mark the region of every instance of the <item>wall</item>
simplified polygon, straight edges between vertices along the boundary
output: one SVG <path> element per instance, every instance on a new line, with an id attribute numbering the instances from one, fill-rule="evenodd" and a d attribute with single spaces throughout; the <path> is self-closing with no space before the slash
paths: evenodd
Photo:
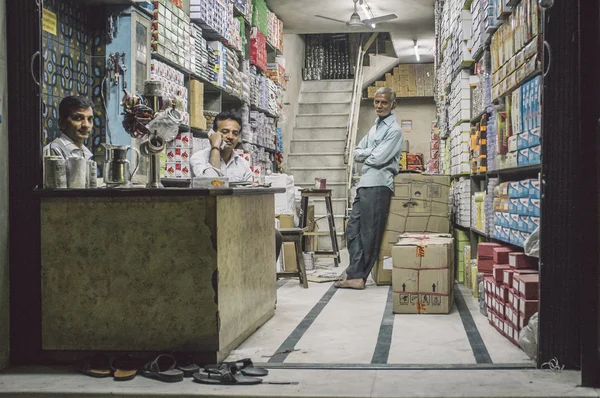
<path id="1" fill-rule="evenodd" d="M 7 100 L 7 76 L 6 53 L 6 40 L 0 42 L 0 158 L 0 369 L 5 368 L 8 364 L 10 348 L 9 347 L 9 275 L 8 252 L 8 163 Z M 0 37 L 6 37 L 5 0 L 0 0 Z"/>
<path id="2" fill-rule="evenodd" d="M 281 127 L 283 128 L 284 146 L 284 163 L 290 152 L 290 146 L 292 138 L 295 120 L 298 109 L 298 105 L 302 82 L 302 70 L 304 63 L 305 44 L 302 36 L 294 34 L 284 34 L 284 52 L 286 73 L 290 78 L 287 84 L 287 90 L 284 97 L 284 107 Z"/>
<path id="3" fill-rule="evenodd" d="M 404 138 L 410 142 L 409 151 L 415 153 L 423 153 L 426 161 L 430 158 L 430 143 L 431 123 L 437 119 L 435 102 L 431 99 L 399 99 L 397 102 L 397 107 L 394 112 L 399 123 L 403 119 L 413 121 L 413 131 L 410 133 L 405 133 Z M 373 106 L 372 100 L 363 100 L 361 104 L 359 119 L 359 129 L 357 133 L 357 143 L 365 136 L 374 123 L 376 116 Z"/>

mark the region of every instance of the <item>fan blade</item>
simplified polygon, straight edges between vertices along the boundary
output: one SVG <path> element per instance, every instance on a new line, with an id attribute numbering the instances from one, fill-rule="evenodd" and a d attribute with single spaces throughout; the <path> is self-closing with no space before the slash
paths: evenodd
<path id="1" fill-rule="evenodd" d="M 319 15 L 315 15 L 315 17 L 316 17 L 333 21 L 344 24 L 347 22 L 336 19 L 324 16 Z"/>
<path id="2" fill-rule="evenodd" d="M 393 20 L 398 18 L 396 14 L 388 14 L 388 15 L 377 17 L 371 19 L 365 20 L 363 21 L 367 24 L 376 24 Z"/>

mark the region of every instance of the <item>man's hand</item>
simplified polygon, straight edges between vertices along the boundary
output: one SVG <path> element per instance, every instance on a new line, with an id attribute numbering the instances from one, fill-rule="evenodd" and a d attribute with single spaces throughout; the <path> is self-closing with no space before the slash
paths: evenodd
<path id="1" fill-rule="evenodd" d="M 218 132 L 216 132 L 208 137 L 212 148 L 216 148 L 215 147 L 220 149 L 223 141 L 222 134 Z"/>

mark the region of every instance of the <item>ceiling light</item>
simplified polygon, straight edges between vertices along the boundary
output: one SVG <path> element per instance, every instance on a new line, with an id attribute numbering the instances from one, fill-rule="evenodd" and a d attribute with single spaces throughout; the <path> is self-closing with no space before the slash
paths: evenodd
<path id="1" fill-rule="evenodd" d="M 420 57 L 418 45 L 416 40 L 414 40 L 414 49 L 417 62 L 420 62 Z"/>
<path id="2" fill-rule="evenodd" d="M 372 23 L 374 24 L 371 24 L 371 26 L 374 30 L 376 28 L 376 24 Z"/>

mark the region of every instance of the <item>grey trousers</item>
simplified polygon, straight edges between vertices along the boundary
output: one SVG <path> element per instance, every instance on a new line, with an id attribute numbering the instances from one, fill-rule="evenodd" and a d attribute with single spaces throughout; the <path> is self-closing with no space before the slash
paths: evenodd
<path id="1" fill-rule="evenodd" d="M 359 188 L 353 206 L 346 231 L 347 242 L 349 253 L 350 263 L 347 269 L 347 279 L 366 279 L 378 258 L 381 242 L 387 222 L 391 200 L 393 193 L 387 186 Z"/>

